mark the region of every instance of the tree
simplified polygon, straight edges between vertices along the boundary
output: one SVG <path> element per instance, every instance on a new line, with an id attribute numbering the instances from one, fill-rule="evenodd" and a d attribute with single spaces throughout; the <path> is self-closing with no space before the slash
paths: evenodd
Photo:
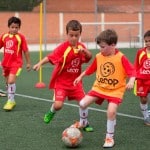
<path id="1" fill-rule="evenodd" d="M 34 7 L 39 5 L 43 0 L 0 0 L 0 11 L 32 11 Z"/>

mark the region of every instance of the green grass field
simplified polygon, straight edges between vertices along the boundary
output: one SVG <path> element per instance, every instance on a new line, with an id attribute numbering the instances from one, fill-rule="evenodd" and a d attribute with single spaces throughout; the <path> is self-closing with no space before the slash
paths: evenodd
<path id="1" fill-rule="evenodd" d="M 0 112 L 0 150 L 65 150 L 69 149 L 64 146 L 61 140 L 61 135 L 64 129 L 72 124 L 74 121 L 79 119 L 78 111 L 78 107 L 75 102 L 68 103 L 67 100 L 62 110 L 57 113 L 53 121 L 49 124 L 45 124 L 43 121 L 43 117 L 45 113 L 49 108 L 52 102 L 52 91 L 49 90 L 48 87 L 43 89 L 35 88 L 35 84 L 39 82 L 39 73 L 34 71 L 28 72 L 24 69 L 20 77 L 18 77 L 17 84 L 16 97 L 15 97 L 17 105 L 15 109 L 10 112 L 6 112 L 2 109 L 5 102 L 6 102 L 7 98 L 1 98 L 0 107 L 1 107 Z M 145 150 L 149 149 L 150 145 L 150 128 L 144 125 L 143 122 L 139 107 L 139 102 L 138 98 L 134 96 L 132 91 L 125 92 L 124 100 L 118 110 L 117 123 L 115 138 L 116 143 L 115 147 L 109 149 L 118 150 Z M 105 103 L 101 106 L 99 106 L 94 104 L 90 106 L 89 111 L 89 119 L 90 123 L 94 128 L 94 132 L 88 133 L 83 132 L 83 141 L 80 147 L 76 148 L 83 150 L 103 150 L 102 146 L 104 141 L 106 129 L 106 112 L 107 104 Z M 51 75 L 52 67 L 51 65 L 45 65 L 42 70 L 42 79 L 44 83 L 48 86 L 50 75 Z M 92 84 L 94 80 L 94 75 L 89 77 L 84 78 L 84 86 L 86 91 L 90 90 Z M 135 56 L 136 50 L 134 49 L 126 49 L 121 51 L 133 62 Z M 32 64 L 35 64 L 39 59 L 39 53 L 35 52 L 31 53 Z M 2 76 L 0 80 L 1 85 L 1 89 L 5 90 L 5 82 Z M 99 51 L 93 51 L 93 56 Z M 43 52 L 43 58 L 47 53 L 49 52 Z"/>

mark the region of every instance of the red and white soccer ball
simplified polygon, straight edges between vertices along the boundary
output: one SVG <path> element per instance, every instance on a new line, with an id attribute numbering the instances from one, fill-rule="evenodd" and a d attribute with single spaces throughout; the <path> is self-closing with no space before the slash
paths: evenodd
<path id="1" fill-rule="evenodd" d="M 72 127 L 68 127 L 70 128 L 67 128 L 63 131 L 62 136 L 62 140 L 65 145 L 65 146 L 70 147 L 78 147 L 82 141 L 83 137 L 83 136 L 80 130 L 76 128 Z"/>

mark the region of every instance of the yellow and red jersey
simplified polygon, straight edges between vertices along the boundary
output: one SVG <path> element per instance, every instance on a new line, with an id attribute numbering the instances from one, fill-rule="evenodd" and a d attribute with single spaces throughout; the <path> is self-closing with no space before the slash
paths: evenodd
<path id="1" fill-rule="evenodd" d="M 146 51 L 146 47 L 143 48 L 138 50 L 136 56 L 134 64 L 136 69 L 137 75 L 137 79 L 139 79 L 150 80 L 150 53 L 149 55 Z"/>
<path id="2" fill-rule="evenodd" d="M 22 67 L 23 63 L 22 52 L 24 51 L 28 51 L 28 47 L 24 36 L 21 34 L 20 33 L 13 35 L 9 33 L 7 33 L 3 34 L 0 38 L 0 48 L 4 47 L 4 55 L 2 61 L 2 66 L 5 67 Z"/>
<path id="3" fill-rule="evenodd" d="M 96 79 L 93 85 L 92 90 L 98 93 L 106 96 L 120 98 L 121 100 L 124 94 L 126 85 L 126 81 L 127 77 L 130 77 L 135 76 L 136 72 L 134 67 L 125 56 L 125 55 L 118 50 L 117 49 L 115 55 L 109 56 L 103 56 L 101 53 L 97 54 L 93 62 L 86 70 L 86 75 L 89 75 L 95 72 L 96 72 Z"/>
<path id="4" fill-rule="evenodd" d="M 88 59 L 87 59 L 83 53 L 78 53 L 78 51 L 72 47 L 68 41 L 61 43 L 52 53 L 51 53 L 47 55 L 48 58 L 51 64 L 55 65 L 54 70 L 52 74 L 50 83 L 49 87 L 52 88 L 69 89 L 79 88 L 81 87 L 82 89 L 82 85 L 81 81 L 77 86 L 79 87 L 75 87 L 73 84 L 74 80 L 80 75 L 81 71 L 82 67 L 81 69 L 82 64 L 87 62 L 90 60 Z M 85 46 L 81 43 L 80 42 L 77 44 L 77 48 L 81 48 L 81 47 L 85 48 Z"/>

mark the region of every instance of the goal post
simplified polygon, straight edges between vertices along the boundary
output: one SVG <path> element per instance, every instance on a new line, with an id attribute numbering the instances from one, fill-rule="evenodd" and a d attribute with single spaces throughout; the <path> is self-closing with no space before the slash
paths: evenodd
<path id="1" fill-rule="evenodd" d="M 117 46 L 118 45 L 120 47 L 140 47 L 142 46 L 143 37 L 142 32 L 143 34 L 142 28 L 142 24 L 141 17 L 143 16 L 139 12 L 137 21 L 123 22 L 105 22 L 103 18 L 102 21 L 98 22 L 81 22 L 81 23 L 83 27 L 84 32 L 87 32 L 82 34 L 84 34 L 82 37 L 87 37 L 81 40 L 87 43 L 85 44 L 92 46 L 93 44 L 93 48 L 95 48 L 95 44 L 89 43 L 92 42 L 94 38 L 95 37 L 102 31 L 109 28 L 112 29 L 114 29 L 117 33 L 119 38 Z M 93 39 L 91 39 L 92 37 Z M 86 36 L 85 35 L 86 34 Z"/>

